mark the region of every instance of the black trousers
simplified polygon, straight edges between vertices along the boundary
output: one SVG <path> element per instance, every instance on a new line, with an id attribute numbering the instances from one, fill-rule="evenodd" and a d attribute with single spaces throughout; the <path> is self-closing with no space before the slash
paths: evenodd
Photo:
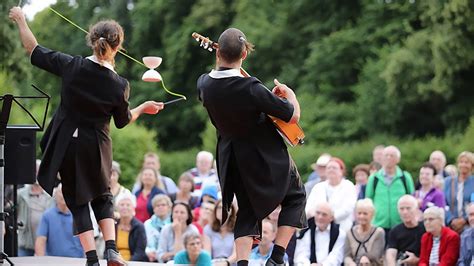
<path id="1" fill-rule="evenodd" d="M 76 150 L 77 142 L 76 138 L 72 138 L 69 144 L 59 171 L 61 178 L 63 196 L 67 205 L 73 216 L 74 228 L 74 232 L 76 235 L 93 229 L 90 213 L 89 203 L 77 205 L 76 196 L 78 192 L 79 194 L 81 189 L 88 189 L 86 188 L 81 188 L 76 186 L 76 178 L 78 178 L 76 174 Z M 108 218 L 113 218 L 114 205 L 113 204 L 113 198 L 112 193 L 108 192 L 92 200 L 90 204 L 97 220 L 98 221 Z"/>
<path id="2" fill-rule="evenodd" d="M 281 204 L 281 210 L 278 221 L 278 226 L 289 226 L 297 228 L 307 228 L 307 221 L 305 212 L 306 198 L 306 193 L 302 182 L 296 167 L 292 160 L 290 173 L 291 177 L 290 184 L 286 191 L 281 192 L 286 194 Z M 262 221 L 257 218 L 253 210 L 248 194 L 242 184 L 243 184 L 238 169 L 235 164 L 235 161 L 231 160 L 229 172 L 230 170 L 232 173 L 232 179 L 234 190 L 237 200 L 239 209 L 238 209 L 236 221 L 234 229 L 234 239 L 245 236 L 252 236 L 257 238 L 261 238 L 262 228 Z"/>

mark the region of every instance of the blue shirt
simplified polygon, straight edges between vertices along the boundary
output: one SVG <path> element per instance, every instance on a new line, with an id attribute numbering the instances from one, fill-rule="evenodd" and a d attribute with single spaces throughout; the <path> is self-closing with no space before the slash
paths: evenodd
<path id="1" fill-rule="evenodd" d="M 207 266 L 212 265 L 211 261 L 211 257 L 209 253 L 207 251 L 203 250 L 202 250 L 199 255 L 197 261 L 195 265 L 198 266 Z M 191 264 L 190 260 L 189 259 L 188 254 L 186 250 L 182 250 L 175 255 L 174 260 L 174 264 Z"/>
<path id="2" fill-rule="evenodd" d="M 249 265 L 255 265 L 256 263 L 260 265 L 264 265 L 264 264 L 270 257 L 273 250 L 273 246 L 275 245 L 272 245 L 272 246 L 267 254 L 260 254 L 259 251 L 259 246 L 256 246 L 256 247 L 252 249 L 250 256 Z M 288 257 L 286 253 L 285 252 L 284 260 L 285 264 L 288 260 Z"/>
<path id="3" fill-rule="evenodd" d="M 56 256 L 71 257 L 84 258 L 84 252 L 80 243 L 79 238 L 73 235 L 73 219 L 72 215 L 68 210 L 68 213 L 62 213 L 56 206 L 45 211 L 43 215 L 37 230 L 37 237 L 42 236 L 47 237 L 46 246 L 46 256 Z"/>
<path id="4" fill-rule="evenodd" d="M 458 261 L 458 265 L 461 266 L 471 266 L 474 261 L 474 227 L 473 229 L 472 227 L 467 229 L 462 233 L 461 237 L 460 256 Z"/>

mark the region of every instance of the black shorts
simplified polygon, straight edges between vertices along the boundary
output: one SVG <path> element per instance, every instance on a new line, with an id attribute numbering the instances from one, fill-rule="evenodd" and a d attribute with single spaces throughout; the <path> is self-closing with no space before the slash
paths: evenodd
<path id="1" fill-rule="evenodd" d="M 297 228 L 307 228 L 307 221 L 305 212 L 306 198 L 306 193 L 302 182 L 296 167 L 292 160 L 290 166 L 291 168 L 290 173 L 291 177 L 290 182 L 283 201 L 280 203 L 281 207 L 281 211 L 279 215 L 278 226 L 289 226 Z M 234 187 L 239 209 L 238 208 L 237 217 L 234 229 L 234 237 L 235 239 L 246 236 L 252 236 L 256 238 L 261 238 L 262 226 L 262 221 L 257 218 L 254 212 L 247 193 L 243 187 L 240 178 L 235 178 L 233 181 Z M 233 171 L 238 170 L 236 169 L 232 169 Z"/>

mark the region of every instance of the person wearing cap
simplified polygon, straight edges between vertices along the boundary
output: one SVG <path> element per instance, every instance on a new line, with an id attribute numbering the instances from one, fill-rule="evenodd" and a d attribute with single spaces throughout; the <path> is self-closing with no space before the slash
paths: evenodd
<path id="1" fill-rule="evenodd" d="M 282 206 L 274 248 L 266 265 L 283 265 L 283 258 L 289 241 L 296 229 L 306 227 L 307 222 L 304 211 L 304 207 L 306 199 L 305 190 L 295 164 L 289 155 L 284 141 L 276 129 L 268 115 L 278 118 L 287 123 L 295 124 L 299 121 L 300 109 L 295 93 L 287 86 L 274 79 L 275 86 L 271 92 L 256 77 L 244 77 L 240 67 L 253 47 L 241 31 L 231 27 L 222 33 L 218 39 L 219 47 L 216 52 L 216 69 L 200 76 L 197 82 L 198 96 L 209 115 L 211 121 L 217 130 L 217 165 L 222 194 L 223 210 L 222 222 L 226 221 L 235 195 L 237 199 L 239 210 L 234 230 L 238 266 L 248 265 L 252 245 L 255 239 L 261 238 L 262 230 L 262 222 L 278 205 Z"/>
<path id="2" fill-rule="evenodd" d="M 318 183 L 326 180 L 326 166 L 329 161 L 331 158 L 330 154 L 324 153 L 317 159 L 316 163 L 311 164 L 311 169 L 312 167 L 313 171 L 308 177 L 308 179 L 306 183 L 305 184 L 305 188 L 306 194 L 308 197 L 313 187 Z"/>
<path id="3" fill-rule="evenodd" d="M 340 224 L 341 229 L 345 231 L 349 230 L 353 225 L 355 204 L 357 200 L 357 196 L 355 187 L 353 183 L 344 178 L 345 172 L 346 170 L 344 162 L 340 159 L 336 157 L 332 157 L 329 161 L 326 167 L 327 180 L 316 184 L 308 197 L 305 209 L 307 218 L 310 218 L 314 216 L 317 204 L 323 202 L 328 202 L 334 213 L 334 219 L 337 224 Z"/>
<path id="4" fill-rule="evenodd" d="M 214 205 L 217 201 L 219 197 L 218 196 L 218 190 L 217 186 L 213 185 L 210 185 L 203 188 L 199 206 L 193 209 L 193 218 L 194 216 L 193 222 L 197 222 L 199 220 L 201 212 L 201 207 L 202 207 L 204 203 L 210 203 Z"/>

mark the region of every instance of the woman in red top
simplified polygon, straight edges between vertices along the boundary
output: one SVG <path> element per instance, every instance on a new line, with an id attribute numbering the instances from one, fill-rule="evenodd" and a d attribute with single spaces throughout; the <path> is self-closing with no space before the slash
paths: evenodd
<path id="1" fill-rule="evenodd" d="M 423 217 L 424 224 L 426 231 L 422 238 L 421 243 L 420 261 L 418 265 L 423 266 L 433 265 L 446 266 L 456 265 L 457 260 L 458 260 L 460 244 L 460 238 L 457 233 L 444 225 L 444 209 L 434 206 L 425 210 Z"/>

